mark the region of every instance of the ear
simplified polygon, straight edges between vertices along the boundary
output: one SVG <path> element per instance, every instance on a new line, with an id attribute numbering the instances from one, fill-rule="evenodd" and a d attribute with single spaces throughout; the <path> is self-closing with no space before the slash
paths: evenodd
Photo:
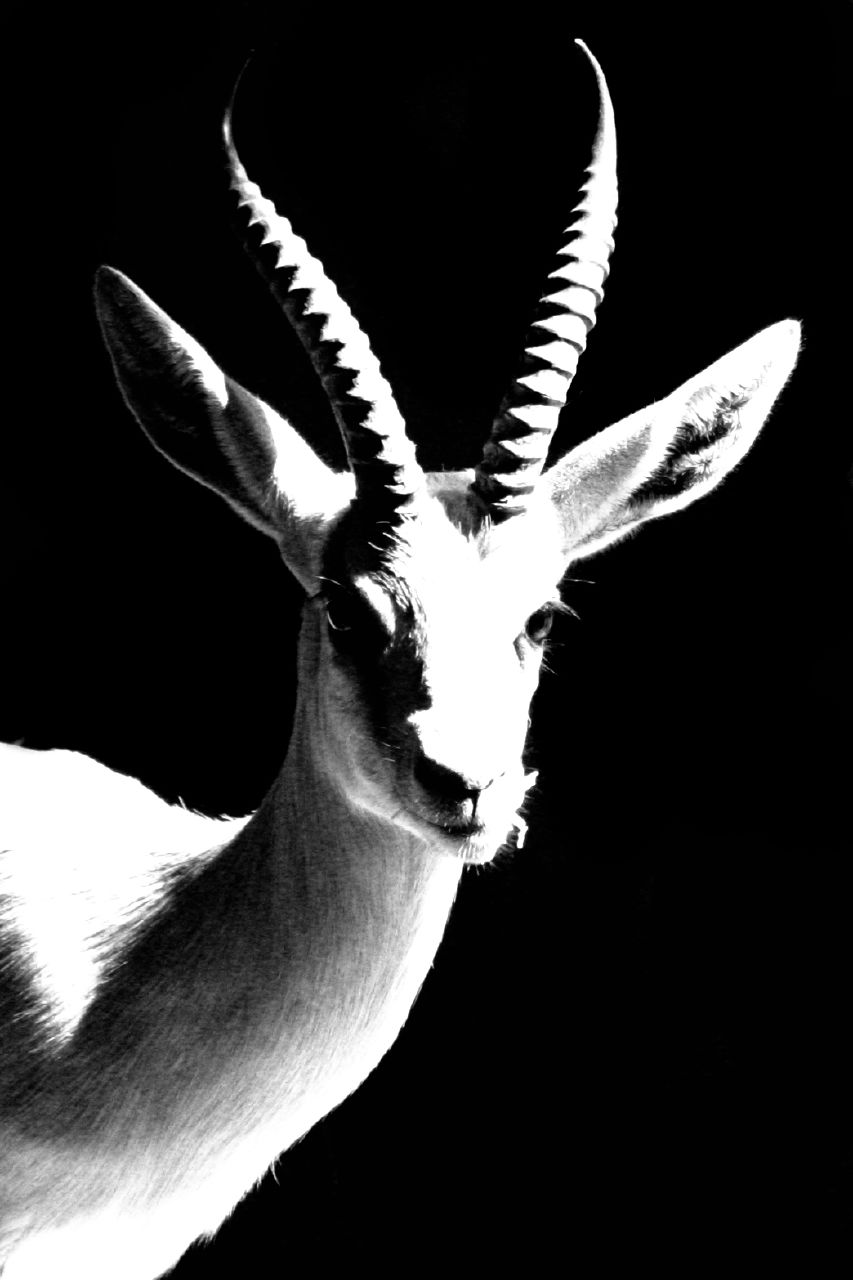
<path id="1" fill-rule="evenodd" d="M 581 558 L 603 549 L 646 521 L 683 508 L 715 487 L 749 450 L 796 362 L 800 343 L 800 324 L 787 320 L 766 329 L 680 387 L 666 399 L 602 431 L 570 453 L 546 473 L 542 482 L 562 524 L 565 552 L 572 558 Z"/>
<path id="2" fill-rule="evenodd" d="M 178 468 L 221 495 L 247 521 L 277 541 L 286 564 L 308 592 L 316 592 L 323 538 L 329 519 L 349 502 L 353 489 L 350 475 L 333 473 L 284 419 L 221 371 L 201 346 L 127 278 L 110 267 L 101 267 L 96 276 L 95 300 L 99 321 L 123 397 L 155 447 Z"/>

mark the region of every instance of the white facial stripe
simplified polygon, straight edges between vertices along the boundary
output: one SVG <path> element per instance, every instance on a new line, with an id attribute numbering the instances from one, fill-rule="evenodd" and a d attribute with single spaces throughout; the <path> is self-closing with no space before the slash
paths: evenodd
<path id="1" fill-rule="evenodd" d="M 439 500 L 434 500 L 409 533 L 408 553 L 401 555 L 397 572 L 407 580 L 426 618 L 431 650 L 445 647 L 460 660 L 464 651 L 476 644 L 486 663 L 488 654 L 500 649 L 502 635 L 508 643 L 520 634 L 529 615 L 556 597 L 564 566 L 550 511 L 536 509 L 490 531 L 485 538 L 468 538 L 452 523 Z M 395 611 L 387 593 L 374 581 L 368 585 L 358 584 L 384 621 Z"/>
<path id="2" fill-rule="evenodd" d="M 370 577 L 366 575 L 356 580 L 355 587 L 371 606 L 379 618 L 388 636 L 391 637 L 395 634 L 397 625 L 397 615 L 394 604 L 388 593 L 380 584 Z"/>

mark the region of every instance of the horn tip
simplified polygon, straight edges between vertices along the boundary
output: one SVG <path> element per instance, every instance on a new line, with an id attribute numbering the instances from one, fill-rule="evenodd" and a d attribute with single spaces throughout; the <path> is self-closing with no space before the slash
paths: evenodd
<path id="1" fill-rule="evenodd" d="M 229 151 L 234 148 L 232 126 L 232 121 L 237 94 L 246 72 L 255 55 L 255 49 L 250 49 L 233 84 L 224 110 L 222 124 L 222 135 L 225 146 Z"/>
<path id="2" fill-rule="evenodd" d="M 579 37 L 574 39 L 574 44 L 580 49 L 594 66 L 598 66 L 597 60 L 592 53 L 586 41 Z"/>

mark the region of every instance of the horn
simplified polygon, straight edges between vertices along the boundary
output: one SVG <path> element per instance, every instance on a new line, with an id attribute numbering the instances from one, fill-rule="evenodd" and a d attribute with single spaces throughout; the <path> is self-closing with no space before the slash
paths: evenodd
<path id="1" fill-rule="evenodd" d="M 471 487 L 496 522 L 523 511 L 540 476 L 554 431 L 603 295 L 612 250 L 617 208 L 616 141 L 612 103 L 601 68 L 585 44 L 577 39 L 596 76 L 599 95 L 599 120 L 580 200 L 564 233 L 556 267 L 548 277 L 550 284 L 540 301 L 526 340 L 522 368 L 502 402 Z"/>
<path id="2" fill-rule="evenodd" d="M 250 180 L 234 146 L 231 122 L 240 73 L 223 121 L 223 142 L 230 189 L 236 198 L 236 228 L 242 242 L 302 342 L 328 396 L 339 427 L 356 484 L 357 499 L 378 518 L 393 524 L 420 492 L 425 482 L 398 406 L 365 334 L 317 259 L 311 255 L 305 241 L 295 234 L 288 219 L 279 215 L 274 206 Z"/>

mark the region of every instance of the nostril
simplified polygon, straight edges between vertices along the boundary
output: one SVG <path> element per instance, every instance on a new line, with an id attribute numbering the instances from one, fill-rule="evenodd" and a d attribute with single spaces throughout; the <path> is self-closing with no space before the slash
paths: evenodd
<path id="1" fill-rule="evenodd" d="M 423 754 L 419 754 L 414 762 L 413 773 L 415 780 L 428 792 L 436 798 L 447 801 L 459 802 L 475 798 L 480 794 L 481 788 L 473 784 L 470 780 Z"/>

